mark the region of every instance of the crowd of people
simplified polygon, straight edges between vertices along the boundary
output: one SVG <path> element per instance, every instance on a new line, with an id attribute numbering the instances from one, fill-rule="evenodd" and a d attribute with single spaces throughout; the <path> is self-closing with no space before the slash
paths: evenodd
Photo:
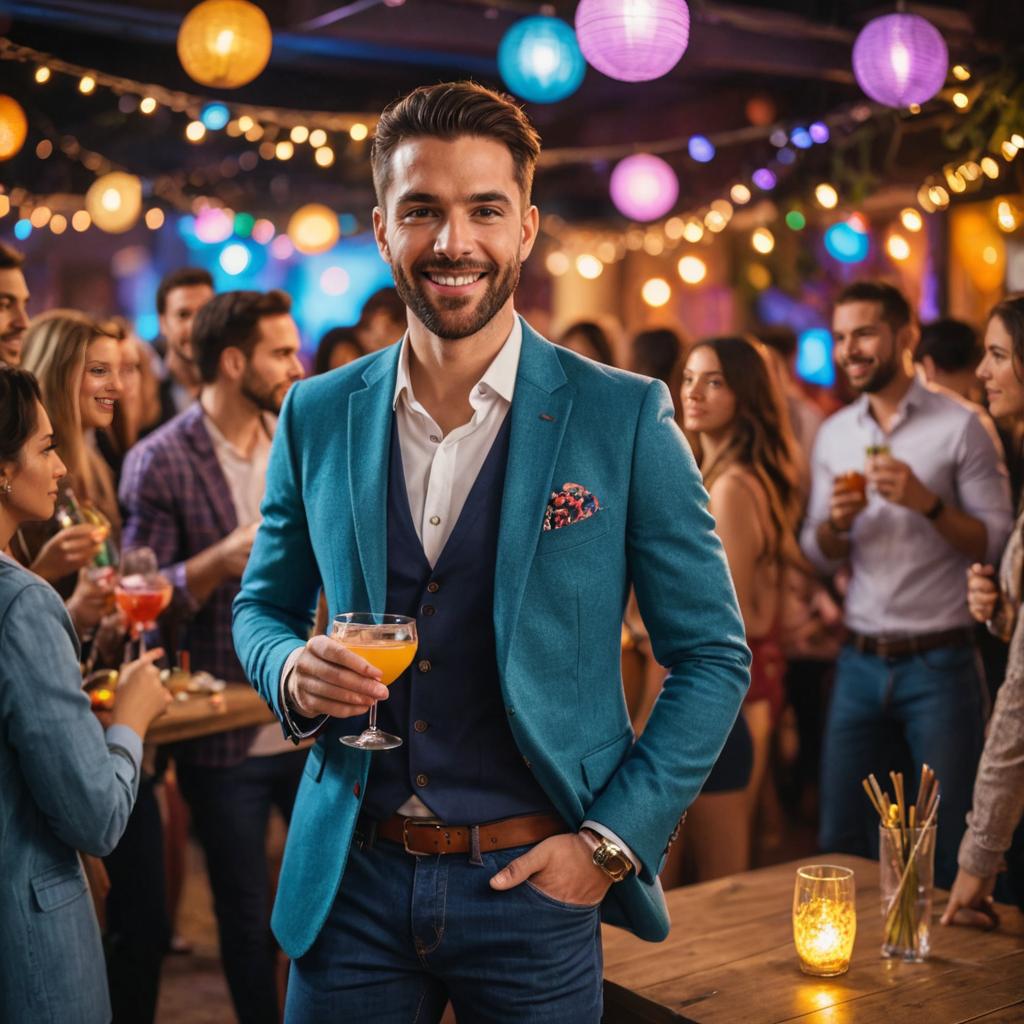
<path id="1" fill-rule="evenodd" d="M 0 1007 L 51 1006 L 53 1019 L 101 1020 L 109 991 L 114 1021 L 153 1021 L 162 959 L 173 945 L 186 820 L 205 853 L 226 980 L 240 1022 L 278 1021 L 280 1000 L 265 843 L 272 808 L 289 821 L 300 785 L 334 761 L 315 740 L 329 704 L 319 681 L 339 672 L 322 638 L 290 652 L 257 635 L 270 621 L 301 634 L 295 610 L 315 577 L 332 607 L 340 569 L 320 557 L 374 559 L 327 492 L 309 527 L 338 533 L 319 548 L 298 537 L 295 517 L 320 459 L 308 439 L 317 385 L 290 390 L 305 374 L 290 297 L 281 291 L 216 293 L 207 272 L 188 267 L 166 275 L 155 297 L 162 337 L 154 347 L 137 339 L 129 324 L 63 309 L 32 311 L 19 253 L 0 245 L 0 719 L 0 769 L 6 780 L 0 843 L 8 881 L 0 901 Z M 629 860 L 626 870 L 669 886 L 741 871 L 763 857 L 782 804 L 819 812 L 821 850 L 877 856 L 877 828 L 860 782 L 895 767 L 913 779 L 927 763 L 941 782 L 935 881 L 953 892 L 943 920 L 993 925 L 992 897 L 1001 868 L 1010 865 L 1005 897 L 1024 901 L 1024 869 L 1012 841 L 1024 808 L 1024 628 L 1018 621 L 1024 568 L 1024 517 L 1013 522 L 1024 410 L 1024 298 L 1007 298 L 990 312 L 982 345 L 969 325 L 946 319 L 920 328 L 905 296 L 890 284 L 861 280 L 835 296 L 832 325 L 836 363 L 854 400 L 843 406 L 794 376 L 795 335 L 777 327 L 696 341 L 668 328 L 642 331 L 624 348 L 597 322 L 579 321 L 556 338 L 583 393 L 597 396 L 624 350 L 623 368 L 664 383 L 701 475 L 751 657 L 750 684 L 735 723 L 723 709 L 723 744 L 675 843 L 639 846 L 617 812 L 582 823 Z M 373 295 L 356 327 L 328 331 L 311 367 L 324 380 L 353 361 L 401 352 L 384 406 L 396 419 L 390 445 L 351 457 L 389 472 L 387 556 L 406 551 L 423 579 L 387 580 L 388 600 L 423 586 L 424 630 L 439 650 L 458 641 L 434 615 L 440 576 L 459 581 L 465 623 L 491 608 L 479 559 L 494 558 L 501 492 L 497 451 L 512 469 L 518 425 L 510 397 L 515 374 L 496 356 L 462 408 L 439 399 L 430 377 L 411 373 L 406 330 L 431 322 L 391 240 L 398 289 Z M 629 540 L 638 568 L 621 635 L 626 702 L 635 732 L 670 748 L 668 701 L 679 699 L 659 605 L 702 584 L 674 577 L 646 536 L 664 545 L 698 544 L 645 522 Z M 162 749 L 142 745 L 147 727 L 168 701 L 156 664 L 255 684 L 286 723 L 230 731 Z M 160 620 L 160 647 L 122 666 L 127 624 L 111 603 L 117 558 L 148 548 L 174 593 Z M 475 738 L 455 731 L 450 742 L 510 760 L 502 799 L 512 814 L 556 813 L 549 787 L 532 782 L 527 742 L 500 713 L 502 733 L 481 710 Z M 466 528 L 462 563 L 452 548 L 453 511 L 436 540 L 423 533 L 448 440 L 475 468 L 458 501 L 473 501 L 478 536 Z M 382 769 L 372 784 L 375 831 L 396 811 L 410 821 L 442 810 L 448 797 L 417 773 L 412 797 Z M 275 930 L 288 954 L 306 961 L 314 898 L 331 879 L 326 871 L 306 897 L 293 886 Z M 318 944 L 317 960 L 293 978 L 296 1019 L 315 1019 L 323 997 L 315 976 L 333 967 Z M 121 668 L 113 711 L 94 713 L 82 689 L 82 669 Z M 597 803 L 625 754 L 605 744 L 583 760 Z M 445 728 L 414 703 L 402 715 L 382 707 L 402 736 Z M 510 312 L 505 336 L 523 360 L 548 358 Z M 352 854 L 371 901 L 395 883 Z M 614 594 L 571 600 L 573 621 L 604 613 Z M 411 671 L 462 685 L 439 654 Z M 403 486 L 413 513 L 404 536 L 389 527 Z M 486 678 L 495 654 L 467 645 L 464 662 Z M 551 395 L 530 426 L 541 430 L 564 414 Z M 572 544 L 545 536 L 546 558 L 571 559 Z M 530 597 L 559 623 L 564 612 L 531 585 Z M 516 862 L 505 857 L 494 888 L 514 884 Z M 99 921 L 103 922 L 107 983 L 98 983 Z M 330 444 L 355 443 L 354 412 Z M 495 795 L 467 787 L 461 799 L 488 807 Z M 596 574 L 595 551 L 577 547 L 581 566 Z M 275 446 L 282 407 L 295 418 Z M 343 480 L 322 467 L 316 487 Z M 272 588 L 286 558 L 293 578 Z M 344 782 L 358 799 L 366 778 Z M 460 133 L 430 142 L 458 147 Z M 363 714 L 369 695 L 343 712 Z"/>

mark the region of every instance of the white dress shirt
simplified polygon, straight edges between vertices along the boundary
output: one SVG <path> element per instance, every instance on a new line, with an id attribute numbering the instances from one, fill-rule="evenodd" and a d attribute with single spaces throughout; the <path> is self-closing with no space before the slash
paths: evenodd
<path id="1" fill-rule="evenodd" d="M 893 458 L 907 463 L 921 482 L 948 504 L 983 522 L 986 530 L 987 562 L 997 565 L 1013 521 L 1007 473 L 999 445 L 977 413 L 981 410 L 951 393 L 931 388 L 914 378 L 886 434 L 872 414 L 867 394 L 829 418 L 818 432 L 812 459 L 812 488 L 801 537 L 804 555 L 824 573 L 833 573 L 842 562 L 827 558 L 817 542 L 817 528 L 828 516 L 834 477 L 849 470 L 864 471 L 866 447 L 888 444 Z M 913 636 L 973 625 L 966 605 L 966 571 L 972 560 L 945 540 L 923 515 L 887 500 L 869 488 L 867 507 L 853 520 L 849 560 L 853 573 L 845 602 L 845 624 L 855 632 L 872 636 Z"/>
<path id="2" fill-rule="evenodd" d="M 511 407 L 522 344 L 522 325 L 517 315 L 507 340 L 468 396 L 474 413 L 468 422 L 446 435 L 414 395 L 409 370 L 410 342 L 407 334 L 402 340 L 393 403 L 411 517 L 429 564 L 434 567 L 461 513 L 462 509 Z M 433 811 L 416 795 L 412 793 L 396 813 L 410 817 L 435 817 Z M 587 820 L 583 825 L 614 841 L 639 867 L 637 858 L 615 833 L 598 823 Z M 300 652 L 301 647 L 288 658 L 282 674 L 282 691 Z"/>
<path id="3" fill-rule="evenodd" d="M 239 451 L 223 434 L 208 416 L 204 416 L 203 424 L 211 440 L 215 456 L 227 483 L 238 525 L 245 526 L 260 521 L 260 505 L 263 499 L 273 431 L 277 419 L 266 414 L 263 418 L 263 428 L 259 431 L 251 453 L 247 455 Z M 256 734 L 246 756 L 269 756 L 294 751 L 296 746 L 282 736 L 280 728 L 274 723 L 261 728 Z"/>

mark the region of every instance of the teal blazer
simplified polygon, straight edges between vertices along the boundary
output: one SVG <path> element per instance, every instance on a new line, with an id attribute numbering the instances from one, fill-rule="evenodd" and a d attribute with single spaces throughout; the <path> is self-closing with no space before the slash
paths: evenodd
<path id="1" fill-rule="evenodd" d="M 623 838 L 643 864 L 639 875 L 612 886 L 602 908 L 604 919 L 651 941 L 666 938 L 670 924 L 657 877 L 681 814 L 698 794 L 734 722 L 749 683 L 749 653 L 732 583 L 693 456 L 675 422 L 668 390 L 659 382 L 602 366 L 548 342 L 526 326 L 511 411 L 511 431 L 497 552 L 494 610 L 498 672 L 513 738 L 555 807 L 572 828 L 591 818 Z M 280 716 L 280 679 L 288 655 L 306 640 L 321 585 L 332 616 L 346 610 L 386 610 L 387 468 L 399 344 L 345 366 L 291 388 L 273 442 L 260 528 L 234 609 L 234 640 L 247 676 Z M 331 719 L 310 751 L 291 821 L 272 924 L 283 949 L 293 959 L 307 952 L 320 931 L 338 892 L 372 755 L 338 743 L 351 724 Z M 634 742 L 623 694 L 620 667 L 621 621 L 632 584 L 658 660 L 670 673 L 641 738 Z M 550 493 L 569 482 L 580 484 L 599 498 L 597 514 L 557 531 L 541 532 Z"/>

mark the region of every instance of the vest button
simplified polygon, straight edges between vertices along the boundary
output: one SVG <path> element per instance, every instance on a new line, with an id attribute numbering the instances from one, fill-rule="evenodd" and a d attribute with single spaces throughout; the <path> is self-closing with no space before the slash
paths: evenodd
<path id="1" fill-rule="evenodd" d="M 426 732 L 429 726 L 427 722 L 422 720 L 417 720 L 414 724 L 414 728 L 416 732 L 421 733 Z"/>
<path id="2" fill-rule="evenodd" d="M 440 517 L 436 515 L 432 515 L 429 520 L 430 524 L 436 526 L 440 524 Z"/>
<path id="3" fill-rule="evenodd" d="M 423 615 L 429 617 L 434 615 L 436 608 L 432 605 L 427 604 L 422 606 L 421 611 Z"/>
<path id="4" fill-rule="evenodd" d="M 428 785 L 429 779 L 426 774 L 421 773 L 416 776 L 415 780 L 417 787 L 425 787 Z"/>
<path id="5" fill-rule="evenodd" d="M 440 588 L 440 584 L 435 581 L 430 581 L 427 585 L 426 589 L 429 593 L 433 594 L 438 592 Z"/>
<path id="6" fill-rule="evenodd" d="M 430 672 L 432 667 L 431 662 L 427 659 L 420 659 L 417 664 L 417 668 L 421 673 L 425 674 Z"/>

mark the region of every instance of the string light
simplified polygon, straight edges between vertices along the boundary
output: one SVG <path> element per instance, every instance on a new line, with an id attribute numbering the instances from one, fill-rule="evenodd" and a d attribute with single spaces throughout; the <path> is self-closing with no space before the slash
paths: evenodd
<path id="1" fill-rule="evenodd" d="M 833 186 L 827 183 L 822 183 L 815 187 L 815 197 L 820 206 L 826 209 L 834 209 L 838 204 L 839 199 L 837 191 Z"/>
<path id="2" fill-rule="evenodd" d="M 704 227 L 702 223 L 694 218 L 692 218 L 686 222 L 683 231 L 683 236 L 686 241 L 695 244 L 701 241 L 704 235 Z"/>
<path id="3" fill-rule="evenodd" d="M 42 228 L 48 223 L 51 217 L 51 210 L 45 206 L 39 206 L 34 209 L 31 214 L 29 219 L 31 224 L 34 228 Z"/>
<path id="4" fill-rule="evenodd" d="M 91 94 L 95 90 L 96 84 L 96 80 L 90 75 L 85 75 L 80 80 L 78 88 L 81 93 L 87 95 Z"/>
<path id="5" fill-rule="evenodd" d="M 145 215 L 145 223 L 147 227 L 152 230 L 157 230 L 162 227 L 165 221 L 164 211 L 157 207 L 148 210 Z"/>
<path id="6" fill-rule="evenodd" d="M 1019 223 L 1017 212 L 1012 204 L 1007 200 L 1003 199 L 998 201 L 996 218 L 999 228 L 1005 232 L 1009 233 L 1015 231 Z"/>
<path id="7" fill-rule="evenodd" d="M 151 115 L 157 108 L 157 102 L 152 96 L 146 96 L 141 101 L 139 105 L 139 111 L 145 115 Z"/>
<path id="8" fill-rule="evenodd" d="M 275 151 L 275 156 L 280 160 L 285 161 L 290 159 L 294 154 L 294 144 L 289 140 L 282 140 L 276 144 Z"/>
<path id="9" fill-rule="evenodd" d="M 43 84 L 49 81 L 51 77 L 51 72 L 49 68 L 45 66 L 40 66 L 35 73 L 35 81 L 40 84 Z"/>
<path id="10" fill-rule="evenodd" d="M 909 258 L 911 251 L 909 243 L 902 235 L 895 233 L 890 235 L 886 243 L 886 248 L 888 253 L 891 258 L 899 262 L 903 262 Z"/>
<path id="11" fill-rule="evenodd" d="M 315 148 L 319 148 L 325 145 L 327 141 L 327 133 L 322 129 L 317 128 L 310 133 L 308 140 L 309 144 Z"/>
<path id="12" fill-rule="evenodd" d="M 78 232 L 83 232 L 89 229 L 91 225 L 91 215 L 85 210 L 78 210 L 73 215 L 71 221 L 72 228 Z"/>
<path id="13" fill-rule="evenodd" d="M 357 142 L 365 140 L 368 135 L 368 127 L 364 123 L 358 122 L 353 124 L 349 130 L 349 133 L 352 140 Z"/>
<path id="14" fill-rule="evenodd" d="M 727 225 L 727 220 L 723 214 L 716 210 L 712 209 L 707 212 L 704 219 L 705 228 L 714 233 L 720 233 Z"/>
<path id="15" fill-rule="evenodd" d="M 686 223 L 680 217 L 672 217 L 664 224 L 664 231 L 667 238 L 671 240 L 676 241 L 684 236 Z"/>
<path id="16" fill-rule="evenodd" d="M 570 268 L 571 264 L 568 256 L 563 252 L 559 250 L 555 250 L 548 254 L 545 261 L 545 265 L 548 272 L 554 276 L 563 276 Z"/>
<path id="17" fill-rule="evenodd" d="M 6 194 L 0 193 L 0 218 L 5 217 L 10 211 L 11 206 L 9 197 Z"/>
<path id="18" fill-rule="evenodd" d="M 654 308 L 663 307 L 671 297 L 671 287 L 664 278 L 651 278 L 644 283 L 641 290 L 641 297 L 646 304 Z"/>
<path id="19" fill-rule="evenodd" d="M 751 242 L 754 249 L 761 254 L 768 254 L 775 248 L 775 237 L 768 228 L 762 227 L 755 230 L 752 236 Z"/>
<path id="20" fill-rule="evenodd" d="M 995 247 L 990 245 L 983 248 L 982 253 L 982 258 L 985 263 L 989 265 L 995 265 L 998 261 L 999 256 Z"/>
<path id="21" fill-rule="evenodd" d="M 66 217 L 60 214 L 56 214 L 51 217 L 49 224 L 50 230 L 56 235 L 62 234 L 66 231 L 68 224 Z"/>
<path id="22" fill-rule="evenodd" d="M 290 134 L 291 141 L 296 144 L 301 144 L 306 142 L 309 137 L 309 129 L 302 125 L 297 125 L 292 128 Z"/>
<path id="23" fill-rule="evenodd" d="M 315 150 L 314 158 L 316 163 L 321 167 L 329 167 L 334 163 L 335 157 L 334 150 L 327 146 L 323 146 Z"/>
<path id="24" fill-rule="evenodd" d="M 255 123 L 252 117 L 248 115 L 243 115 L 238 118 L 238 127 L 241 133 L 246 133 L 253 127 Z"/>
<path id="25" fill-rule="evenodd" d="M 733 201 L 738 205 L 742 205 L 750 201 L 751 197 L 750 189 L 745 184 L 735 184 L 730 191 L 730 195 Z"/>
<path id="26" fill-rule="evenodd" d="M 1014 143 L 1009 140 L 1004 140 L 1001 145 L 1001 151 L 1004 157 L 1008 161 L 1012 161 L 1018 153 L 1018 147 Z"/>
<path id="27" fill-rule="evenodd" d="M 966 93 L 959 91 L 953 94 L 952 101 L 954 106 L 961 110 L 966 110 L 969 104 L 969 98 Z"/>
<path id="28" fill-rule="evenodd" d="M 999 177 L 1000 169 L 996 160 L 990 156 L 984 156 L 980 162 L 980 166 L 983 173 L 989 178 L 994 180 Z"/>
<path id="29" fill-rule="evenodd" d="M 796 231 L 803 230 L 806 226 L 806 216 L 799 210 L 794 209 L 787 212 L 785 216 L 785 222 L 790 229 Z"/>
<path id="30" fill-rule="evenodd" d="M 707 267 L 705 262 L 697 256 L 689 255 L 684 257 L 678 262 L 677 269 L 679 276 L 684 283 L 694 285 L 704 280 L 707 274 Z"/>
<path id="31" fill-rule="evenodd" d="M 43 160 L 47 159 L 52 155 L 53 149 L 53 143 L 48 139 L 43 139 L 36 145 L 36 155 L 38 159 Z"/>
<path id="32" fill-rule="evenodd" d="M 968 81 L 971 77 L 971 73 L 967 66 L 962 64 L 957 64 L 951 69 L 953 77 L 959 81 Z"/>
<path id="33" fill-rule="evenodd" d="M 190 122 L 185 129 L 185 135 L 188 140 L 193 143 L 199 143 L 205 136 L 207 131 L 206 126 L 200 121 L 196 120 Z"/>
<path id="34" fill-rule="evenodd" d="M 917 210 L 908 207 L 902 210 L 900 216 L 901 223 L 906 230 L 913 232 L 918 232 L 922 230 L 923 224 L 923 219 Z"/>
<path id="35" fill-rule="evenodd" d="M 602 274 L 604 267 L 600 260 L 590 254 L 582 254 L 576 258 L 576 269 L 580 276 L 591 281 L 597 278 Z"/>

